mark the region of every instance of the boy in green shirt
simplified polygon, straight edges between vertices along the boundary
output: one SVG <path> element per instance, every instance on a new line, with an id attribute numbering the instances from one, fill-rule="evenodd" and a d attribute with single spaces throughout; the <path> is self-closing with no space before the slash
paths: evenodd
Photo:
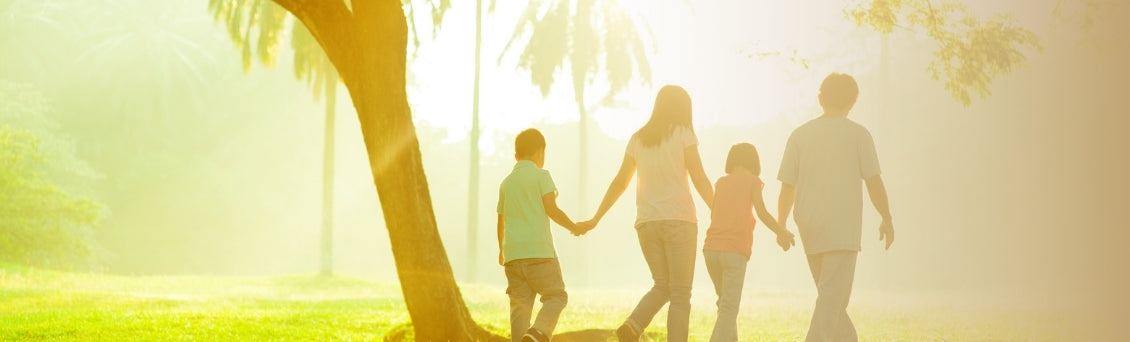
<path id="1" fill-rule="evenodd" d="M 567 297 L 549 226 L 550 219 L 577 235 L 584 234 L 585 228 L 579 226 L 556 206 L 557 189 L 548 171 L 543 169 L 546 141 L 538 130 L 530 128 L 520 133 L 515 140 L 515 157 L 517 162 L 512 171 L 501 183 L 497 209 L 498 219 L 499 263 L 504 266 L 508 282 L 507 293 L 510 299 L 512 341 L 549 341 L 561 312 L 567 303 Z M 533 325 L 529 323 L 535 297 L 541 295 L 542 306 Z"/>

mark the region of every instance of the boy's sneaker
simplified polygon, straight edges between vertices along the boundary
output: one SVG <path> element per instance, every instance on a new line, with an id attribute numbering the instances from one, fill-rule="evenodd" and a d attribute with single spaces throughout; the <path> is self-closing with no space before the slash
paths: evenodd
<path id="1" fill-rule="evenodd" d="M 522 342 L 549 342 L 549 337 L 544 335 L 543 333 L 536 329 L 531 327 L 525 334 L 522 339 Z"/>
<path id="2" fill-rule="evenodd" d="M 619 341 L 623 342 L 626 341 L 630 341 L 635 342 L 639 340 L 639 334 L 634 327 L 632 327 L 627 321 L 616 330 L 616 334 Z"/>

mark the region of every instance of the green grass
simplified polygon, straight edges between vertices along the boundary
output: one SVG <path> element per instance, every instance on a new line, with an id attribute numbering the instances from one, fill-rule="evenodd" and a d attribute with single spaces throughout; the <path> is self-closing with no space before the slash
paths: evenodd
<path id="1" fill-rule="evenodd" d="M 8 266 L 0 268 L 0 340 L 205 341 L 360 341 L 381 340 L 390 330 L 410 322 L 397 285 L 342 277 L 324 278 L 309 276 L 253 277 L 208 277 L 204 276 L 136 277 L 66 273 Z M 1000 305 L 969 303 L 958 298 L 856 294 L 850 311 L 863 341 L 1090 341 L 1068 315 L 1049 310 L 1007 309 Z M 743 341 L 802 341 L 810 313 L 813 293 L 803 292 L 749 292 L 744 299 L 739 333 Z M 570 303 L 559 323 L 558 332 L 588 329 L 613 329 L 629 312 L 643 291 L 580 291 L 570 292 Z M 462 289 L 474 318 L 490 330 L 503 335 L 507 331 L 508 303 L 502 288 L 466 286 Z M 713 296 L 697 292 L 691 321 L 692 340 L 707 340 L 713 323 Z M 647 330 L 652 339 L 663 339 L 665 317 L 662 312 Z"/>

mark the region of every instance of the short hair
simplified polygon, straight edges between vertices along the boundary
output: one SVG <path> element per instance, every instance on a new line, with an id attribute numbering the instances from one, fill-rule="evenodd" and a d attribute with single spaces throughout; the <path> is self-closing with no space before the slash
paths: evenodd
<path id="1" fill-rule="evenodd" d="M 759 176 L 761 169 L 758 151 L 755 146 L 749 143 L 739 143 L 732 146 L 728 154 L 725 169 L 726 174 L 734 172 L 736 167 L 744 167 L 752 173 Z"/>
<path id="2" fill-rule="evenodd" d="M 515 146 L 516 156 L 520 158 L 525 157 L 529 157 L 544 149 L 546 146 L 546 142 L 544 137 L 541 132 L 534 128 L 529 128 L 519 133 L 515 140 Z"/>
<path id="3" fill-rule="evenodd" d="M 823 105 L 827 107 L 850 109 L 855 103 L 859 94 L 859 89 L 858 85 L 853 77 L 849 75 L 841 73 L 832 73 L 825 78 L 820 87 L 819 97 Z"/>

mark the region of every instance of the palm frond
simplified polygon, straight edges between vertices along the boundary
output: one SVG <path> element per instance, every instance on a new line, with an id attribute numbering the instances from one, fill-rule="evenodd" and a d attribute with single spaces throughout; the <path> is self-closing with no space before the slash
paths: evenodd
<path id="1" fill-rule="evenodd" d="M 433 25 L 433 36 L 437 34 L 439 28 L 442 26 L 444 15 L 451 6 L 451 0 L 438 0 L 438 4 L 436 1 L 429 1 L 431 8 L 431 13 Z"/>
<path id="2" fill-rule="evenodd" d="M 593 25 L 597 18 L 594 10 L 597 0 L 579 0 L 576 6 L 576 11 L 572 18 L 572 30 L 571 34 L 572 42 L 570 52 L 569 61 L 572 72 L 572 79 L 575 92 L 582 93 L 585 86 L 591 83 L 595 74 L 599 69 L 598 59 L 601 53 L 600 41 L 602 37 L 598 33 L 599 26 Z"/>
<path id="3" fill-rule="evenodd" d="M 297 79 L 304 80 L 313 92 L 315 100 L 319 100 L 324 91 L 324 87 L 329 86 L 338 82 L 336 70 L 326 54 L 317 41 L 302 23 L 295 23 L 292 28 L 291 43 L 294 53 L 294 72 Z"/>
<path id="4" fill-rule="evenodd" d="M 442 25 L 445 14 L 451 7 L 451 0 L 423 0 L 429 11 L 428 18 L 431 22 L 431 38 L 434 39 L 438 34 L 438 32 Z M 403 2 L 405 9 L 408 22 L 410 37 L 412 40 L 412 56 L 415 57 L 418 50 L 422 43 L 420 38 L 417 20 L 416 1 L 410 0 L 404 0 Z"/>
<path id="5" fill-rule="evenodd" d="M 217 21 L 225 23 L 229 36 L 235 45 L 240 49 L 244 70 L 249 70 L 254 57 L 258 56 L 261 63 L 268 65 L 273 64 L 278 44 L 287 19 L 286 11 L 273 2 L 266 0 L 209 0 L 209 11 Z"/>
<path id="6" fill-rule="evenodd" d="M 205 83 L 205 79 L 197 66 L 190 57 L 181 50 L 182 49 L 174 48 L 173 49 L 169 49 L 171 52 L 188 70 L 193 79 L 194 80 L 201 84 Z"/>
<path id="7" fill-rule="evenodd" d="M 651 83 L 651 69 L 648 60 L 648 50 L 638 27 L 640 20 L 634 17 L 616 0 L 556 0 L 547 6 L 543 1 L 530 1 L 517 23 L 498 60 L 499 65 L 513 47 L 524 40 L 525 46 L 518 62 L 518 68 L 531 71 L 531 80 L 546 97 L 555 79 L 555 73 L 568 62 L 572 72 L 571 78 L 577 102 L 583 105 L 583 90 L 602 72 L 611 85 L 607 97 L 615 96 L 634 80 Z"/>
<path id="8" fill-rule="evenodd" d="M 527 3 L 527 7 L 516 24 L 513 32 L 504 47 L 497 60 L 496 64 L 501 64 L 502 60 L 510 50 L 514 43 L 525 36 L 529 28 L 536 25 L 539 19 L 540 8 L 544 5 L 542 0 L 532 0 Z"/>
<path id="9" fill-rule="evenodd" d="M 606 1 L 603 10 L 603 28 L 606 33 L 604 43 L 605 50 L 604 55 L 605 64 L 603 69 L 610 86 L 603 101 L 609 101 L 628 86 L 634 79 L 646 84 L 651 82 L 651 71 L 646 48 L 637 23 L 642 21 L 632 17 L 630 13 L 618 3 L 613 1 Z"/>
<path id="10" fill-rule="evenodd" d="M 257 43 L 257 53 L 260 59 L 260 63 L 270 66 L 274 64 L 278 46 L 280 41 L 280 35 L 286 22 L 287 13 L 285 9 L 269 1 L 265 1 L 266 3 L 259 6 L 259 12 L 260 36 Z"/>
<path id="11" fill-rule="evenodd" d="M 560 0 L 535 24 L 530 40 L 519 59 L 519 66 L 531 71 L 531 81 L 538 86 L 543 96 L 548 96 L 549 92 L 554 81 L 554 73 L 564 65 L 569 50 L 570 6 L 569 1 Z"/>
<path id="12" fill-rule="evenodd" d="M 210 62 L 214 62 L 215 60 L 213 53 L 196 42 L 188 39 L 183 36 L 175 34 L 167 35 L 169 39 L 183 47 L 187 48 L 198 55 L 205 58 Z"/>
<path id="13" fill-rule="evenodd" d="M 131 40 L 136 39 L 137 34 L 132 32 L 125 32 L 125 33 L 106 39 L 86 49 L 75 58 L 75 63 L 80 63 L 84 62 L 88 59 L 100 55 L 104 54 L 108 51 L 114 50 L 119 46 Z"/>

